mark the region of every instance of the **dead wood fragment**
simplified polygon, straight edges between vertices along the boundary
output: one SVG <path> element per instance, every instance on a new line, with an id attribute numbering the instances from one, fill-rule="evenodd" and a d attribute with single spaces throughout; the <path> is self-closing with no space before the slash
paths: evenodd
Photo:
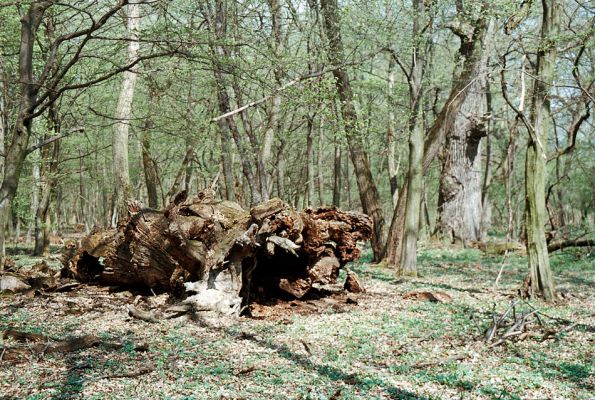
<path id="1" fill-rule="evenodd" d="M 339 261 L 336 257 L 332 256 L 326 256 L 328 257 L 323 257 L 316 262 L 312 266 L 308 271 L 308 275 L 311 280 L 316 283 L 327 284 L 331 284 L 336 281 L 339 273 L 340 265 Z"/>
<path id="2" fill-rule="evenodd" d="M 2 335 L 3 339 L 11 338 L 17 341 L 21 342 L 25 342 L 29 341 L 32 342 L 44 342 L 50 340 L 46 336 L 39 334 L 30 332 L 20 331 L 11 329 L 4 330 Z"/>
<path id="3" fill-rule="evenodd" d="M 91 335 L 86 335 L 79 337 L 70 339 L 58 342 L 55 344 L 47 347 L 44 353 L 61 353 L 72 352 L 84 349 L 95 346 L 101 343 L 101 339 L 95 336 Z"/>
<path id="4" fill-rule="evenodd" d="M 573 240 L 561 240 L 549 243 L 547 247 L 549 253 L 556 251 L 561 250 L 565 248 L 576 247 L 595 247 L 595 239 L 575 239 Z"/>
<path id="5" fill-rule="evenodd" d="M 82 350 L 100 345 L 113 349 L 121 349 L 125 345 L 121 343 L 103 342 L 99 337 L 92 335 L 88 335 L 60 340 L 55 340 L 45 335 L 11 329 L 5 329 L 2 334 L 3 339 L 11 338 L 26 345 L 24 346 L 0 347 L 0 354 L 2 354 L 0 361 L 15 362 L 23 361 L 26 357 L 31 355 L 40 356 L 46 354 L 67 353 Z M 147 351 L 148 347 L 146 344 L 141 344 L 134 347 L 134 351 Z"/>
<path id="6" fill-rule="evenodd" d="M 310 281 L 306 279 L 298 279 L 291 281 L 284 278 L 279 281 L 279 288 L 284 291 L 290 294 L 299 299 L 303 297 L 310 289 L 312 287 Z"/>
<path id="7" fill-rule="evenodd" d="M 356 273 L 352 271 L 348 271 L 344 287 L 346 290 L 352 293 L 361 293 L 365 292 L 365 288 L 363 286 L 360 282 Z"/>
<path id="8" fill-rule="evenodd" d="M 542 312 L 528 302 L 513 301 L 510 305 L 502 314 L 498 315 L 494 311 L 491 317 L 492 321 L 484 336 L 484 341 L 492 348 L 513 340 L 520 341 L 530 338 L 534 338 L 541 337 L 542 342 L 551 338 L 558 338 L 560 334 L 568 331 L 579 324 L 558 318 L 552 317 Z M 554 326 L 546 324 L 546 318 L 557 324 L 565 323 L 570 324 L 564 327 Z M 520 305 L 526 306 L 528 310 L 516 309 Z"/>
<path id="9" fill-rule="evenodd" d="M 156 314 L 150 311 L 145 311 L 138 309 L 132 305 L 129 305 L 127 309 L 130 316 L 144 321 L 154 323 L 154 322 L 158 322 L 159 318 L 156 315 Z"/>
<path id="10" fill-rule="evenodd" d="M 257 370 L 258 369 L 254 366 L 250 366 L 237 372 L 236 375 L 244 375 L 248 374 Z"/>
<path id="11" fill-rule="evenodd" d="M 120 373 L 108 375 L 104 375 L 98 378 L 98 380 L 105 379 L 111 379 L 128 378 L 132 378 L 148 374 L 154 371 L 156 369 L 153 367 L 143 367 L 136 371 L 133 371 Z"/>
<path id="12" fill-rule="evenodd" d="M 0 258 L 0 264 L 1 262 L 0 268 L 0 272 L 4 271 L 5 272 L 16 272 L 17 268 L 16 267 L 16 263 L 14 259 L 10 257 L 6 256 L 2 258 Z"/>
<path id="13" fill-rule="evenodd" d="M 137 205 L 131 208 L 129 218 L 122 223 L 118 229 L 104 230 L 96 228 L 82 240 L 79 246 L 66 245 L 63 254 L 64 272 L 80 281 L 109 286 L 140 286 L 154 291 L 169 292 L 180 297 L 196 311 L 214 311 L 224 314 L 238 314 L 243 305 L 258 299 L 293 297 L 301 298 L 310 292 L 315 284 L 334 284 L 342 267 L 360 256 L 359 241 L 369 240 L 372 232 L 371 218 L 363 214 L 343 211 L 333 208 L 308 209 L 302 212 L 297 211 L 279 199 L 273 199 L 247 210 L 232 202 L 213 200 L 213 194 L 205 192 L 190 200 L 185 193 L 178 194 L 164 211 L 145 211 Z"/>
<path id="14" fill-rule="evenodd" d="M 447 293 L 443 292 L 418 291 L 417 291 L 414 291 L 403 294 L 403 299 L 424 300 L 435 302 L 448 302 L 452 300 L 452 296 Z"/>
<path id="15" fill-rule="evenodd" d="M 0 293 L 5 291 L 15 293 L 22 292 L 28 290 L 31 286 L 24 281 L 26 280 L 22 278 L 15 275 L 10 274 L 6 274 L 0 277 Z"/>

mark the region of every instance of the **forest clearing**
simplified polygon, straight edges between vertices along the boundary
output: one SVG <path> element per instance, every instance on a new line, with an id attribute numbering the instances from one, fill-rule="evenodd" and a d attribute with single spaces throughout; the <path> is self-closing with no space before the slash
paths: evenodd
<path id="1" fill-rule="evenodd" d="M 370 264 L 370 252 L 350 268 L 358 274 L 367 290 L 349 301 L 345 298 L 295 301 L 259 309 L 253 317 L 192 319 L 187 315 L 150 323 L 127 315 L 128 304 L 147 310 L 166 309 L 167 295 L 137 295 L 127 291 L 113 293 L 101 287 L 81 287 L 67 293 L 48 293 L 38 297 L 1 297 L 1 322 L 12 329 L 52 337 L 52 342 L 90 334 L 100 339 L 93 346 L 76 352 L 40 355 L 28 348 L 17 365 L 4 362 L 0 372 L 2 398 L 37 399 L 45 398 L 126 399 L 149 398 L 176 399 L 371 399 L 375 398 L 430 399 L 454 398 L 535 399 L 590 399 L 595 389 L 593 375 L 593 333 L 595 322 L 592 306 L 595 280 L 594 255 L 583 250 L 567 250 L 555 254 L 551 260 L 564 301 L 557 305 L 529 302 L 543 314 L 543 328 L 536 323 L 530 326 L 527 337 L 492 346 L 484 340 L 494 312 L 503 313 L 510 305 L 526 270 L 526 257 L 516 254 L 510 256 L 497 289 L 493 287 L 503 256 L 489 255 L 474 249 L 427 249 L 420 254 L 423 277 L 402 283 L 385 267 Z M 451 300 L 435 302 L 403 297 L 410 292 L 447 293 Z M 23 268 L 40 260 L 22 255 L 17 261 Z M 19 344 L 13 337 L 4 338 L 5 345 Z M 528 311 L 531 307 L 520 302 L 517 310 Z M 60 263 L 54 259 L 49 266 L 60 269 Z"/>
<path id="2" fill-rule="evenodd" d="M 592 399 L 595 392 L 595 133 L 592 110 L 595 99 L 595 9 L 592 2 L 577 0 L 365 0 L 0 0 L 0 400 L 32 399 Z"/>

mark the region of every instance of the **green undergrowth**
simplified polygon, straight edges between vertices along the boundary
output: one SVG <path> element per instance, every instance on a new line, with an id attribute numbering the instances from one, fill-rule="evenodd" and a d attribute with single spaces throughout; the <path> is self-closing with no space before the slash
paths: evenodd
<path id="1" fill-rule="evenodd" d="M 547 315 L 576 323 L 572 329 L 546 341 L 534 338 L 490 348 L 481 340 L 494 312 L 503 312 L 509 305 L 526 272 L 526 258 L 513 252 L 504 260 L 502 256 L 487 256 L 478 250 L 435 249 L 423 251 L 419 257 L 420 277 L 402 282 L 391 269 L 371 264 L 369 253 L 348 268 L 358 273 L 368 292 L 358 298 L 358 305 L 338 310 L 330 308 L 308 315 L 287 314 L 284 318 L 272 320 L 245 319 L 214 325 L 205 321 L 170 320 L 152 324 L 129 319 L 121 309 L 90 311 L 82 315 L 63 315 L 48 319 L 48 299 L 45 307 L 21 306 L 0 314 L 0 325 L 40 332 L 59 338 L 95 333 L 107 341 L 125 341 L 126 345 L 117 350 L 102 346 L 62 356 L 48 356 L 15 366 L 0 365 L 0 393 L 7 393 L 9 398 L 44 399 L 133 399 L 137 398 L 190 399 L 533 399 L 539 398 L 590 399 L 594 391 L 593 338 L 595 323 L 592 311 L 595 264 L 593 254 L 584 249 L 571 249 L 552 254 L 551 261 L 558 289 L 566 296 L 557 304 L 529 303 Z M 450 302 L 440 303 L 402 299 L 410 291 L 444 292 L 453 298 Z M 117 377 L 148 366 L 152 371 L 135 377 Z M 148 352 L 135 352 L 133 343 L 147 342 Z M 502 267 L 502 276 L 497 287 L 494 282 Z"/>

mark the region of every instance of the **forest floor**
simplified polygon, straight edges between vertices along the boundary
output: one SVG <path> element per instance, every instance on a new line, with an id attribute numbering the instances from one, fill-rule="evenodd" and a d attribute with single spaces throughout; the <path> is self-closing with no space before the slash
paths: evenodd
<path id="1" fill-rule="evenodd" d="M 552 254 L 552 265 L 561 299 L 555 306 L 536 302 L 518 304 L 518 310 L 540 309 L 544 326 L 518 340 L 491 347 L 483 338 L 495 314 L 507 311 L 526 272 L 526 258 L 512 254 L 504 265 L 502 279 L 496 289 L 494 284 L 503 256 L 488 256 L 478 250 L 426 249 L 420 255 L 420 277 L 407 282 L 397 281 L 393 271 L 364 261 L 349 267 L 358 273 L 368 292 L 357 297 L 295 302 L 276 307 L 261 307 L 262 318 L 188 320 L 187 316 L 150 323 L 127 316 L 126 307 L 136 301 L 147 308 L 167 301 L 164 295 L 139 297 L 127 291 L 112 293 L 103 288 L 81 287 L 67 293 L 43 293 L 35 295 L 0 295 L 0 328 L 41 334 L 56 339 L 94 335 L 102 340 L 98 345 L 78 351 L 46 354 L 30 352 L 18 362 L 0 361 L 0 399 L 391 399 L 457 399 L 462 398 L 503 399 L 592 399 L 595 392 L 594 360 L 595 356 L 595 254 L 587 249 L 567 250 Z M 411 291 L 437 293 L 442 301 L 432 302 L 411 296 Z M 40 260 L 21 255 L 16 257 L 18 266 L 27 266 Z M 3 338 L 2 346 L 16 345 L 12 338 Z M 55 259 L 49 264 L 59 268 Z"/>

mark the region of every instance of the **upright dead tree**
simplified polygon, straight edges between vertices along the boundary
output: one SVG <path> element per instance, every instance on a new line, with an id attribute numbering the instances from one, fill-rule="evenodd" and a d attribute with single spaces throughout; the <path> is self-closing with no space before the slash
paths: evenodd
<path id="1" fill-rule="evenodd" d="M 118 221 L 126 218 L 127 214 L 126 202 L 132 197 L 132 191 L 130 183 L 128 155 L 128 138 L 130 122 L 132 115 L 132 104 L 137 76 L 136 72 L 132 71 L 125 71 L 115 115 L 115 122 L 113 127 L 112 140 L 113 170 L 115 179 L 116 211 L 115 215 Z M 139 38 L 140 16 L 140 8 L 139 4 L 135 2 L 130 2 L 127 7 L 127 26 L 129 34 L 129 39 L 127 53 L 128 62 L 133 62 L 137 59 L 140 45 Z"/>
<path id="2" fill-rule="evenodd" d="M 345 63 L 345 58 L 340 26 L 340 15 L 337 4 L 337 0 L 321 0 L 320 4 L 328 43 L 328 57 L 332 64 L 336 67 L 333 71 L 343 119 L 352 163 L 353 163 L 361 202 L 363 211 L 371 217 L 374 223 L 374 233 L 372 237 L 372 247 L 375 261 L 380 261 L 385 243 L 385 221 L 379 193 L 371 172 L 368 155 L 364 145 L 362 135 L 358 128 L 358 122 L 354 97 L 350 82 L 349 76 L 345 68 L 339 66 Z"/>

